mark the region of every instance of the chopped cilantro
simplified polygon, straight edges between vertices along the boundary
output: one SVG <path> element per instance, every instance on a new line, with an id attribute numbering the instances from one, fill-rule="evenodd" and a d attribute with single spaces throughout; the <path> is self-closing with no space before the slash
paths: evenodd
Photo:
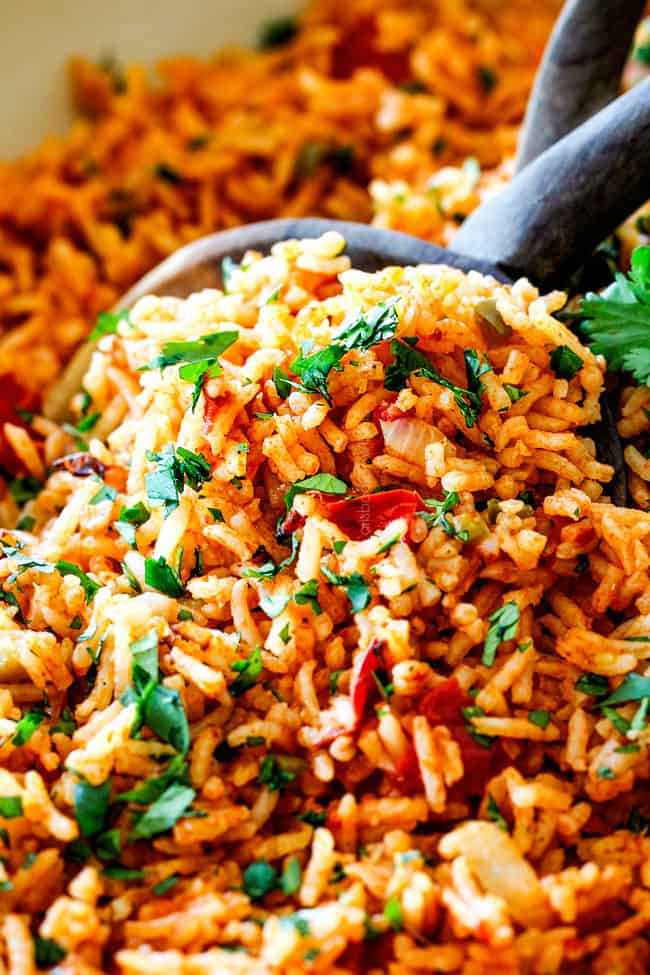
<path id="1" fill-rule="evenodd" d="M 208 508 L 208 510 L 213 519 L 214 523 L 225 523 L 224 517 L 220 509 L 216 508 Z"/>
<path id="2" fill-rule="evenodd" d="M 60 560 L 55 563 L 56 570 L 63 576 L 74 575 L 80 581 L 84 594 L 86 603 L 90 603 L 101 586 L 93 580 L 77 566 L 71 563 Z"/>
<path id="3" fill-rule="evenodd" d="M 318 600 L 318 580 L 312 579 L 303 585 L 294 596 L 294 601 L 299 605 L 309 605 L 314 615 L 319 615 L 323 612 Z"/>
<path id="4" fill-rule="evenodd" d="M 177 874 L 173 874 L 154 885 L 151 887 L 151 893 L 155 896 L 162 896 L 171 890 L 179 881 L 181 877 Z"/>
<path id="5" fill-rule="evenodd" d="M 310 491 L 315 491 L 335 495 L 344 495 L 348 490 L 348 485 L 339 478 L 333 475 L 325 473 L 321 473 L 297 482 L 292 483 L 285 495 L 285 503 L 287 510 L 291 509 L 295 496 Z"/>
<path id="6" fill-rule="evenodd" d="M 434 499 L 426 499 L 424 503 L 427 508 L 432 508 L 433 512 L 422 511 L 416 513 L 422 519 L 428 527 L 441 527 L 448 536 L 458 538 L 463 542 L 469 540 L 469 533 L 465 530 L 458 531 L 453 523 L 447 516 L 460 501 L 460 497 L 456 491 L 445 492 L 445 498 L 441 501 Z"/>
<path id="7" fill-rule="evenodd" d="M 21 796 L 2 796 L 0 799 L 0 818 L 11 819 L 23 816 L 23 808 Z"/>
<path id="8" fill-rule="evenodd" d="M 235 680 L 229 687 L 230 694 L 235 697 L 239 696 L 256 684 L 258 678 L 262 672 L 263 668 L 262 656 L 260 647 L 255 647 L 249 657 L 243 660 L 236 661 L 231 665 L 231 669 L 237 672 L 238 676 Z"/>
<path id="9" fill-rule="evenodd" d="M 179 370 L 179 376 L 182 380 L 195 384 L 190 408 L 194 411 L 203 386 L 204 377 L 216 377 L 223 372 L 217 358 L 237 341 L 239 334 L 238 330 L 226 330 L 205 335 L 196 340 L 180 342 L 170 342 L 163 345 L 162 352 L 143 369 L 163 368 L 182 363 Z"/>
<path id="10" fill-rule="evenodd" d="M 332 402 L 327 383 L 328 376 L 332 369 L 336 371 L 342 371 L 341 360 L 348 350 L 344 346 L 332 344 L 323 349 L 306 356 L 302 354 L 295 358 L 291 364 L 290 368 L 300 379 L 303 391 L 320 394 L 331 407 Z"/>
<path id="11" fill-rule="evenodd" d="M 13 500 L 17 505 L 21 505 L 35 498 L 40 492 L 43 486 L 42 482 L 33 476 L 17 477 L 9 483 L 9 492 Z"/>
<path id="12" fill-rule="evenodd" d="M 145 584 L 173 598 L 178 598 L 184 593 L 184 586 L 178 572 L 171 566 L 166 563 L 163 557 L 157 559 L 149 558 L 145 559 Z"/>
<path id="13" fill-rule="evenodd" d="M 96 787 L 85 780 L 76 781 L 73 786 L 73 801 L 75 814 L 82 836 L 93 836 L 101 832 L 104 826 L 107 814 L 111 790 L 111 779 L 110 778 Z"/>
<path id="14" fill-rule="evenodd" d="M 129 837 L 132 841 L 144 839 L 166 832 L 172 828 L 180 818 L 184 816 L 196 796 L 194 789 L 178 782 L 173 782 L 148 808 L 148 809 L 134 820 L 134 826 Z"/>
<path id="15" fill-rule="evenodd" d="M 618 273 L 614 281 L 601 295 L 589 293 L 581 301 L 580 316 L 585 319 L 582 326 L 584 333 L 593 344 L 592 349 L 595 353 L 605 355 L 610 369 L 630 371 L 639 383 L 650 384 L 650 275 L 650 246 L 641 246 L 634 250 L 631 257 L 631 270 L 628 276 Z"/>
<path id="16" fill-rule="evenodd" d="M 101 312 L 96 319 L 96 323 L 89 336 L 88 341 L 92 342 L 107 334 L 115 334 L 120 323 L 129 321 L 129 313 L 126 309 L 116 313 L 108 312 Z"/>
<path id="17" fill-rule="evenodd" d="M 575 686 L 577 690 L 585 694 L 596 697 L 602 697 L 608 694 L 610 689 L 608 679 L 604 676 L 592 673 L 584 673 L 576 682 Z"/>
<path id="18" fill-rule="evenodd" d="M 107 500 L 114 501 L 117 496 L 117 490 L 109 485 L 102 484 L 98 491 L 94 494 L 89 503 L 95 505 Z"/>
<path id="19" fill-rule="evenodd" d="M 157 469 L 145 475 L 145 483 L 148 500 L 163 506 L 167 518 L 177 507 L 186 481 L 196 492 L 205 481 L 209 480 L 211 473 L 209 464 L 204 456 L 182 447 L 175 448 L 170 443 L 161 454 L 147 452 L 147 458 L 158 463 Z"/>
<path id="20" fill-rule="evenodd" d="M 566 345 L 561 345 L 553 350 L 550 356 L 550 366 L 557 376 L 568 380 L 572 379 L 583 366 L 583 360 Z"/>
<path id="21" fill-rule="evenodd" d="M 494 663 L 497 651 L 500 644 L 514 638 L 517 634 L 520 618 L 519 608 L 516 602 L 509 601 L 492 613 L 488 618 L 490 625 L 485 639 L 482 657 L 482 661 L 485 666 L 491 667 Z"/>
<path id="22" fill-rule="evenodd" d="M 631 673 L 626 676 L 622 682 L 606 699 L 601 702 L 601 705 L 610 706 L 625 702 L 641 700 L 646 697 L 650 696 L 650 678 L 641 676 L 635 673 Z"/>
<path id="23" fill-rule="evenodd" d="M 529 721 L 543 730 L 546 729 L 551 720 L 551 715 L 549 711 L 544 709 L 529 711 L 528 718 Z"/>
<path id="24" fill-rule="evenodd" d="M 366 350 L 382 341 L 388 340 L 394 337 L 399 321 L 396 307 L 399 297 L 392 297 L 378 304 L 344 324 L 334 337 L 335 343 L 343 346 L 346 350 L 357 349 Z"/>
<path id="25" fill-rule="evenodd" d="M 67 952 L 53 939 L 36 936 L 34 939 L 34 955 L 37 968 L 49 968 L 56 965 L 66 957 Z"/>
<path id="26" fill-rule="evenodd" d="M 278 595 L 266 597 L 260 599 L 259 606 L 266 615 L 271 619 L 273 619 L 281 614 L 286 608 L 291 598 L 289 595 L 279 594 Z"/>
<path id="27" fill-rule="evenodd" d="M 599 780 L 606 779 L 615 779 L 616 775 L 614 771 L 610 768 L 606 766 L 600 766 L 597 770 L 597 777 Z"/>
<path id="28" fill-rule="evenodd" d="M 387 366 L 384 387 L 397 392 L 406 387 L 409 377 L 413 374 L 426 378 L 452 391 L 454 400 L 465 421 L 467 427 L 471 428 L 477 423 L 482 405 L 480 395 L 476 392 L 459 387 L 441 375 L 426 356 L 415 347 L 417 340 L 405 341 L 393 339 L 390 345 L 390 351 L 394 358 Z"/>
<path id="29" fill-rule="evenodd" d="M 295 818 L 310 825 L 315 829 L 324 826 L 327 820 L 327 814 L 323 812 L 318 812 L 311 810 L 310 811 L 295 814 Z"/>
<path id="30" fill-rule="evenodd" d="M 396 896 L 392 896 L 385 904 L 383 914 L 388 921 L 391 927 L 395 932 L 399 932 L 402 928 L 403 920 L 401 905 L 399 900 Z"/>
<path id="31" fill-rule="evenodd" d="M 295 779 L 296 774 L 283 766 L 282 762 L 274 755 L 268 753 L 263 760 L 260 767 L 260 772 L 257 781 L 261 784 L 267 785 L 269 791 L 282 791 L 289 783 Z"/>
<path id="32" fill-rule="evenodd" d="M 41 709 L 35 709 L 27 711 L 17 723 L 14 734 L 11 740 L 14 745 L 18 747 L 27 743 L 38 728 L 42 724 L 46 717 L 45 712 Z"/>
<path id="33" fill-rule="evenodd" d="M 368 586 L 365 580 L 361 574 L 355 571 L 351 575 L 347 576 L 337 574 L 331 571 L 326 565 L 322 565 L 321 570 L 326 579 L 333 584 L 344 588 L 348 596 L 353 614 L 365 609 L 369 605 L 371 598 L 371 594 Z"/>
<path id="34" fill-rule="evenodd" d="M 282 641 L 284 645 L 288 644 L 291 638 L 291 633 L 288 621 L 279 633 L 279 637 Z"/>

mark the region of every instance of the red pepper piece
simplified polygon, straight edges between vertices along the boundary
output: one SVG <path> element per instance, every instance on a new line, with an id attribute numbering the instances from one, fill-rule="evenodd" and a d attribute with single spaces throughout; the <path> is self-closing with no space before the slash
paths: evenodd
<path id="1" fill-rule="evenodd" d="M 372 691 L 377 687 L 372 673 L 378 670 L 382 665 L 379 655 L 382 645 L 380 641 L 374 639 L 363 653 L 358 656 L 353 669 L 351 680 L 350 695 L 356 726 L 362 721 L 366 706 Z"/>
<path id="2" fill-rule="evenodd" d="M 423 504 L 417 492 L 405 489 L 394 489 L 342 500 L 325 502 L 328 518 L 353 541 L 360 541 L 366 539 L 387 526 L 390 522 L 398 518 L 405 518 L 410 522 Z"/>

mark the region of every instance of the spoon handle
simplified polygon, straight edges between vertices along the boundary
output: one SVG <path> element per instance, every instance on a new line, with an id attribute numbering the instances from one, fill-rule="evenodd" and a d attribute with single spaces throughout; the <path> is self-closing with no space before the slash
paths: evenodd
<path id="1" fill-rule="evenodd" d="M 645 5 L 644 0 L 574 0 L 568 0 L 556 23 L 546 48 L 529 102 L 520 139 L 517 160 L 518 172 L 550 146 L 613 100 L 619 94 L 622 73 L 633 39 L 635 30 Z"/>
<path id="2" fill-rule="evenodd" d="M 648 174 L 650 167 L 650 79 L 646 79 L 567 135 L 526 167 L 502 190 L 476 210 L 461 227 L 454 241 L 454 250 L 469 258 L 493 263 L 510 277 L 525 275 L 543 287 L 558 285 L 627 217 L 648 198 Z"/>

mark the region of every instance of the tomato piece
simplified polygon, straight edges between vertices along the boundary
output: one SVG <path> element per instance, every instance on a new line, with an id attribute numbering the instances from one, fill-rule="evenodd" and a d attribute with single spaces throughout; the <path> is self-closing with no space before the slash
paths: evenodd
<path id="1" fill-rule="evenodd" d="M 374 18 L 367 17 L 360 20 L 335 48 L 333 53 L 332 74 L 337 79 L 349 78 L 357 67 L 372 67 L 378 69 L 391 81 L 396 84 L 403 83 L 411 77 L 409 55 L 408 51 L 384 51 L 377 48 L 377 31 Z"/>
<path id="2" fill-rule="evenodd" d="M 420 702 L 420 712 L 433 724 L 443 724 L 448 726 L 459 725 L 464 726 L 464 719 L 462 713 L 462 708 L 472 705 L 472 701 L 468 694 L 461 688 L 456 678 L 452 677 L 437 685 L 423 696 Z"/>
<path id="3" fill-rule="evenodd" d="M 488 781 L 508 765 L 509 761 L 501 743 L 497 741 L 488 747 L 479 744 L 467 729 L 462 709 L 472 705 L 472 699 L 460 686 L 456 678 L 452 677 L 438 685 L 424 695 L 420 702 L 420 713 L 425 715 L 432 724 L 446 725 L 460 748 L 464 769 L 463 779 L 451 791 L 452 796 L 480 795 Z"/>
<path id="4" fill-rule="evenodd" d="M 366 650 L 359 654 L 355 663 L 351 679 L 350 695 L 355 721 L 357 726 L 361 721 L 371 693 L 377 687 L 372 673 L 378 670 L 382 665 L 379 654 L 382 646 L 381 642 L 375 639 L 369 645 Z"/>
<path id="5" fill-rule="evenodd" d="M 328 518 L 353 541 L 361 541 L 386 527 L 390 522 L 398 518 L 405 518 L 410 522 L 422 505 L 421 498 L 417 492 L 405 489 L 394 489 L 342 500 L 325 502 Z"/>
<path id="6" fill-rule="evenodd" d="M 395 777 L 398 787 L 400 787 L 405 794 L 412 794 L 422 790 L 423 784 L 416 752 L 413 746 L 410 743 L 405 753 L 395 764 Z"/>

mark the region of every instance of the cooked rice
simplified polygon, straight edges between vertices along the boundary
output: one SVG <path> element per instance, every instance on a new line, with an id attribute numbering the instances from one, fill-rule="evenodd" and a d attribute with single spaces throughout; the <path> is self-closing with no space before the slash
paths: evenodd
<path id="1" fill-rule="evenodd" d="M 388 268 L 373 275 L 347 268 L 343 239 L 328 235 L 316 241 L 278 243 L 268 257 L 250 252 L 229 282 L 229 294 L 207 290 L 185 300 L 145 297 L 97 348 L 73 408 L 119 418 L 80 453 L 71 434 L 34 421 L 29 434 L 39 457 L 52 436 L 66 455 L 38 495 L 8 516 L 23 526 L 2 531 L 2 768 L 0 775 L 3 934 L 8 972 L 32 975 L 34 954 L 59 973 L 194 973 L 357 972 L 563 973 L 580 965 L 593 972 L 646 971 L 649 863 L 645 834 L 648 732 L 631 702 L 600 713 L 587 692 L 604 693 L 647 668 L 650 516 L 612 506 L 607 494 L 611 473 L 582 429 L 597 420 L 605 366 L 553 316 L 565 298 L 446 268 Z M 322 393 L 283 388 L 274 370 L 335 343 L 342 326 L 394 299 L 398 341 L 414 340 L 437 372 L 405 375 L 401 392 L 384 387 L 393 351 L 386 340 L 347 352 Z M 175 344 L 233 328 L 238 338 L 220 355 L 221 374 L 202 377 L 196 402 L 182 363 L 141 370 Z M 147 671 L 176 702 L 176 737 L 146 714 L 139 661 L 149 645 Z M 487 365 L 474 425 L 442 378 L 467 389 L 466 349 Z M 293 498 L 287 522 L 284 497 L 292 483 L 319 475 L 337 476 L 359 509 L 347 522 L 325 482 Z M 142 817 L 164 772 L 187 799 L 148 832 Z M 197 482 L 186 471 L 175 491 L 155 483 L 168 446 L 206 466 Z M 554 375 L 549 355 L 568 345 L 583 362 L 571 381 Z M 500 607 L 516 613 L 516 624 L 486 650 Z M 504 320 L 505 334 L 490 329 L 481 313 L 488 299 Z M 78 790 L 94 796 L 107 789 L 94 826 Z M 175 569 L 177 584 L 147 575 L 153 560 Z M 446 513 L 423 503 L 455 493 Z M 146 782 L 148 799 L 119 800 Z M 177 729 L 181 707 L 189 720 L 189 741 Z M 354 574 L 366 597 L 352 607 Z M 37 725 L 24 732 L 27 712 Z"/>

